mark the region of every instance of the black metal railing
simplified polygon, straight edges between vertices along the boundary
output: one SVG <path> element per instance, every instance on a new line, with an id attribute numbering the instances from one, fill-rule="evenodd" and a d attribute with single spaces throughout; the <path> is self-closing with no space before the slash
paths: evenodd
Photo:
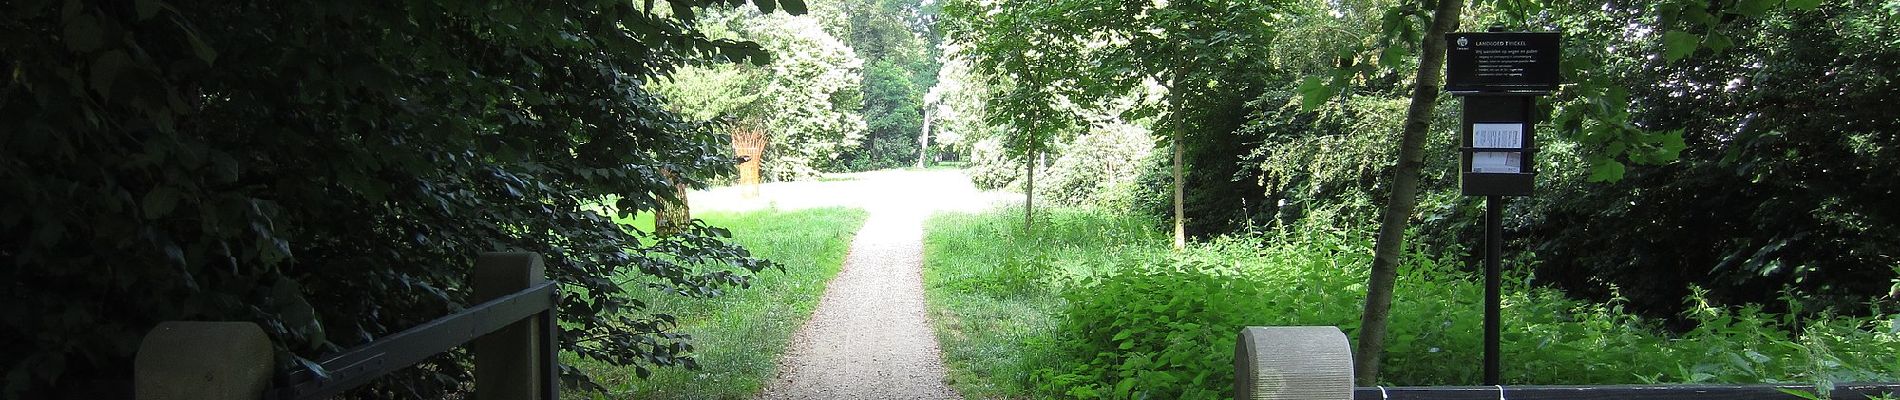
<path id="1" fill-rule="evenodd" d="M 1573 386 L 1451 386 L 1355 387 L 1352 354 L 1349 342 L 1341 330 L 1332 326 L 1251 326 L 1243 328 L 1236 339 L 1234 392 L 1236 398 L 1248 399 L 1325 400 L 1726 400 L 1850 399 L 1854 400 L 1887 399 L 1900 392 L 1900 383 L 1839 383 L 1826 386 L 1791 384 L 1661 384 Z M 1825 395 L 1817 394 L 1818 389 L 1827 389 Z"/>
<path id="2" fill-rule="evenodd" d="M 1783 400 L 1800 398 L 1782 390 L 1812 393 L 1817 390 L 1815 385 L 1764 384 L 1760 385 L 1616 385 L 1594 386 L 1446 386 L 1424 387 L 1355 387 L 1353 398 L 1376 400 L 1496 400 L 1500 399 L 1519 400 L 1670 400 L 1690 399 L 1701 400 Z M 1854 383 L 1836 385 L 1827 397 L 1833 399 L 1852 399 L 1856 400 L 1877 399 L 1890 394 L 1900 393 L 1900 383 Z"/>

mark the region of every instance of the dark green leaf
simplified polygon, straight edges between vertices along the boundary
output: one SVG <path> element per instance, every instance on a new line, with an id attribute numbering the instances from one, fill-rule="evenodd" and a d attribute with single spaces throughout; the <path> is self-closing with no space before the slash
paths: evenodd
<path id="1" fill-rule="evenodd" d="M 135 5 L 138 19 L 141 21 L 150 19 L 154 17 L 160 9 L 162 4 L 159 0 L 136 0 Z"/>
<path id="2" fill-rule="evenodd" d="M 1589 180 L 1593 182 L 1616 182 L 1621 180 L 1625 173 L 1625 167 L 1623 163 L 1612 159 L 1604 159 L 1594 163 L 1591 167 L 1591 173 Z"/>
<path id="3" fill-rule="evenodd" d="M 1334 96 L 1336 90 L 1327 84 L 1328 78 L 1321 76 L 1309 76 L 1302 81 L 1298 89 L 1302 99 L 1301 104 L 1303 109 L 1309 111 L 1319 108 Z"/>
<path id="4" fill-rule="evenodd" d="M 196 31 L 180 25 L 185 28 L 184 35 L 188 42 L 195 56 L 205 63 L 210 64 L 214 63 L 218 55 L 215 49 L 205 42 Z"/>
<path id="5" fill-rule="evenodd" d="M 1788 7 L 1797 10 L 1810 10 L 1818 7 L 1825 2 L 1822 0 L 1787 0 L 1786 5 Z"/>
<path id="6" fill-rule="evenodd" d="M 1742 15 L 1748 17 L 1758 17 L 1764 14 L 1784 0 L 1739 0 L 1730 8 L 1730 12 Z"/>
<path id="7" fill-rule="evenodd" d="M 146 218 L 151 219 L 161 218 L 174 210 L 181 194 L 176 188 L 169 186 L 158 186 L 146 194 L 141 203 L 142 209 Z"/>
<path id="8" fill-rule="evenodd" d="M 1654 163 L 1665 163 L 1677 160 L 1680 156 L 1681 152 L 1687 148 L 1686 142 L 1683 136 L 1684 131 L 1681 129 L 1654 134 L 1657 136 L 1658 150 L 1652 155 Z"/>
<path id="9" fill-rule="evenodd" d="M 1406 47 L 1395 45 L 1386 47 L 1381 53 L 1378 62 L 1381 67 L 1395 69 L 1403 66 L 1405 59 L 1410 53 Z"/>
<path id="10" fill-rule="evenodd" d="M 109 100 L 112 98 L 112 90 L 117 79 L 129 66 L 131 59 L 123 50 L 113 50 L 102 54 L 95 59 L 90 69 L 89 84 L 93 90 L 101 96 Z"/>
<path id="11" fill-rule="evenodd" d="M 79 15 L 66 23 L 63 33 L 63 40 L 70 51 L 85 53 L 99 49 L 104 43 L 104 32 L 98 21 L 93 15 L 88 13 Z"/>
<path id="12" fill-rule="evenodd" d="M 1716 54 L 1721 54 L 1733 47 L 1733 42 L 1728 36 L 1720 33 L 1711 33 L 1703 40 L 1703 46 L 1708 48 Z"/>
<path id="13" fill-rule="evenodd" d="M 272 287 L 270 299 L 277 308 L 276 315 L 281 318 L 287 329 L 300 337 L 301 341 L 315 348 L 325 342 L 323 326 L 319 320 L 315 310 L 306 299 L 299 284 L 286 277 L 278 280 Z"/>
<path id="14" fill-rule="evenodd" d="M 1673 62 L 1680 60 L 1692 54 L 1698 49 L 1699 37 L 1684 31 L 1673 30 L 1666 32 L 1663 36 L 1664 53 L 1666 61 Z"/>
<path id="15" fill-rule="evenodd" d="M 795 15 L 804 15 L 808 13 L 807 4 L 802 0 L 780 0 L 779 3 L 788 14 Z"/>
<path id="16" fill-rule="evenodd" d="M 673 17 L 689 24 L 696 20 L 694 12 L 691 5 L 683 1 L 668 1 Z"/>

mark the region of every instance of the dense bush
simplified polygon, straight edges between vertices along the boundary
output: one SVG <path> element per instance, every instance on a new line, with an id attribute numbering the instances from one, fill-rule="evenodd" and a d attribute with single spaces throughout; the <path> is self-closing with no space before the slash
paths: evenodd
<path id="1" fill-rule="evenodd" d="M 546 256 L 549 278 L 563 282 L 561 349 L 589 359 L 637 367 L 689 364 L 690 346 L 670 331 L 674 318 L 649 314 L 610 278 L 627 272 L 653 280 L 652 290 L 695 296 L 716 295 L 770 264 L 725 241 L 725 231 L 699 224 L 666 239 L 623 228 L 597 210 L 611 198 L 622 214 L 649 210 L 672 189 L 659 173 L 666 168 L 693 182 L 732 170 L 724 140 L 668 112 L 641 85 L 691 58 L 766 61 L 757 44 L 709 39 L 690 28 L 694 9 L 727 1 L 675 1 L 665 17 L 633 2 L 487 3 L 388 1 L 13 1 L 0 10 L 0 167 L 0 341 L 0 373 L 6 398 L 108 397 L 130 377 L 133 352 L 147 329 L 164 320 L 254 320 L 274 339 L 283 369 L 441 316 L 468 304 L 465 277 L 480 251 L 527 250 Z M 450 353 L 363 392 L 364 396 L 437 398 L 462 386 L 466 357 Z"/>
<path id="2" fill-rule="evenodd" d="M 1031 372 L 1060 362 L 1050 347 L 1065 302 L 1059 294 L 1068 288 L 1087 281 L 1096 274 L 1110 272 L 1101 266 L 1131 264 L 1136 259 L 1158 259 L 1167 252 L 1165 234 L 1152 228 L 1154 222 L 1130 213 L 1106 214 L 1087 209 L 1052 207 L 1037 213 L 1038 220 L 1034 235 L 1023 235 L 1021 209 L 1012 207 L 994 212 L 975 214 L 947 213 L 935 215 L 926 223 L 923 281 L 952 383 L 963 395 L 980 398 L 1026 398 L 1034 387 Z"/>
<path id="3" fill-rule="evenodd" d="M 1140 125 L 1121 122 L 1112 122 L 1056 146 L 1056 150 L 1040 159 L 1046 164 L 1037 169 L 1036 197 L 1038 204 L 1077 206 L 1106 206 L 1125 207 L 1136 195 L 1136 179 L 1142 175 L 1140 169 L 1149 164 L 1154 145 L 1151 135 Z M 986 189 L 1008 189 L 1020 191 L 1023 185 L 1024 162 L 1019 158 L 1011 158 L 1003 149 L 1000 138 L 988 138 L 976 142 L 972 147 L 970 163 L 965 169 L 978 187 Z"/>
<path id="4" fill-rule="evenodd" d="M 1346 97 L 1311 110 L 1302 109 L 1292 88 L 1270 92 L 1255 101 L 1261 107 L 1242 130 L 1261 137 L 1261 144 L 1244 158 L 1252 170 L 1251 174 L 1273 203 L 1266 205 L 1281 222 L 1294 222 L 1308 216 L 1309 210 L 1332 208 L 1341 212 L 1327 216 L 1339 227 L 1362 227 L 1376 220 L 1391 185 L 1391 161 L 1397 157 L 1398 138 L 1390 133 L 1399 131 L 1406 104 L 1404 99 L 1370 95 Z M 1427 175 L 1421 187 L 1442 191 L 1455 187 L 1458 178 L 1448 173 L 1456 168 L 1456 137 L 1446 134 L 1430 135 L 1426 151 Z M 1442 102 L 1437 117 L 1448 123 L 1456 121 L 1457 101 Z M 1420 209 L 1430 209 L 1435 205 L 1426 203 Z"/>
<path id="5" fill-rule="evenodd" d="M 1680 129 L 1687 147 L 1673 165 L 1634 169 L 1616 184 L 1582 184 L 1579 176 L 1549 175 L 1554 182 L 1520 210 L 1529 218 L 1515 228 L 1540 260 L 1538 278 L 1592 298 L 1607 299 L 1618 286 L 1634 307 L 1662 315 L 1673 314 L 1692 287 L 1708 288 L 1708 299 L 1719 304 L 1768 303 L 1775 312 L 1791 311 L 1776 299 L 1786 288 L 1796 295 L 1799 310 L 1866 313 L 1865 300 L 1885 295 L 1893 312 L 1900 298 L 1889 286 L 1900 251 L 1900 208 L 1893 203 L 1900 181 L 1883 178 L 1900 175 L 1900 103 L 1891 100 L 1900 89 L 1900 34 L 1900 9 L 1893 1 L 1833 1 L 1813 11 L 1778 11 L 1718 30 L 1733 42 L 1733 49 L 1692 54 L 1682 63 L 1659 66 L 1633 53 L 1601 68 L 1625 88 L 1570 100 L 1585 103 L 1626 98 L 1631 119 L 1655 129 Z M 1587 33 L 1620 23 L 1613 17 L 1580 17 L 1570 22 Z M 1604 41 L 1614 48 L 1635 53 L 1642 43 Z M 1585 159 L 1573 156 L 1558 163 L 1582 163 Z"/>
<path id="6" fill-rule="evenodd" d="M 1111 206 L 1127 201 L 1141 166 L 1146 165 L 1155 143 L 1149 131 L 1139 124 L 1116 121 L 1098 125 L 1088 133 L 1057 146 L 1046 169 L 1040 169 L 1036 187 L 1038 203 L 1047 200 L 1046 204 L 1076 206 Z"/>
<path id="7" fill-rule="evenodd" d="M 718 129 L 739 138 L 749 134 L 763 134 L 766 142 L 760 166 L 762 178 L 775 181 L 813 179 L 823 172 L 843 171 L 838 158 L 845 150 L 859 145 L 866 129 L 862 114 L 862 59 L 850 48 L 819 25 L 818 17 L 760 13 L 753 8 L 709 12 L 696 26 L 713 36 L 730 36 L 755 41 L 776 55 L 770 63 L 762 66 L 726 63 L 682 66 L 667 78 L 646 82 L 646 89 L 663 98 L 672 109 L 696 121 L 719 121 Z"/>
<path id="8" fill-rule="evenodd" d="M 973 144 L 969 160 L 965 168 L 976 187 L 987 190 L 1002 189 L 1010 187 L 1022 177 L 1024 166 L 1020 160 L 1012 160 L 1004 150 L 1001 137 L 978 140 Z"/>
<path id="9" fill-rule="evenodd" d="M 1035 374 L 1041 394 L 1080 398 L 1219 398 L 1232 382 L 1232 345 L 1243 326 L 1338 325 L 1351 337 L 1357 327 L 1370 244 L 1363 233 L 1308 228 L 1288 233 L 1288 239 L 1219 239 L 1167 260 L 1137 256 L 1097 267 L 1109 271 L 1063 292 L 1068 304 L 1053 334 L 1058 363 Z M 1890 350 L 1900 344 L 1900 314 L 1869 318 L 1825 316 L 1806 318 L 1764 313 L 1759 306 L 1722 307 L 1691 296 L 1685 317 L 1697 322 L 1695 329 L 1669 334 L 1655 321 L 1626 312 L 1620 302 L 1590 303 L 1568 299 L 1556 291 L 1525 286 L 1520 278 L 1512 278 L 1504 302 L 1504 381 L 1517 384 L 1597 384 L 1647 382 L 1696 382 L 1700 383 L 1889 381 L 1900 378 L 1900 357 Z M 1408 256 L 1398 287 L 1392 318 L 1392 334 L 1382 380 L 1395 385 L 1466 385 L 1478 382 L 1481 341 L 1482 285 L 1455 270 L 1456 256 L 1414 253 Z"/>
<path id="10" fill-rule="evenodd" d="M 1066 332 L 1058 348 L 1074 366 L 1066 370 L 1049 369 L 1039 375 L 1038 390 L 1075 398 L 1138 398 L 1217 399 L 1232 383 L 1232 354 L 1217 349 L 1232 349 L 1239 328 L 1247 325 L 1254 308 L 1251 303 L 1267 296 L 1266 287 L 1234 275 L 1210 273 L 1191 269 L 1161 267 L 1127 271 L 1066 294 L 1069 306 L 1059 332 Z"/>

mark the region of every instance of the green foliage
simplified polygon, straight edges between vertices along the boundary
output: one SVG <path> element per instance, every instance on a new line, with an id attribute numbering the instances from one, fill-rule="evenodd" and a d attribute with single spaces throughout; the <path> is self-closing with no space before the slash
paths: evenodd
<path id="1" fill-rule="evenodd" d="M 597 210 L 608 201 L 623 215 L 649 210 L 673 191 L 658 170 L 675 170 L 694 184 L 729 172 L 724 139 L 663 109 L 642 86 L 690 59 L 766 62 L 769 56 L 755 43 L 710 38 L 692 28 L 694 10 L 735 1 L 672 1 L 670 13 L 657 14 L 635 1 L 473 5 L 457 1 L 130 2 L 10 1 L 0 10 L 0 182 L 0 281 L 0 373 L 6 398 L 110 397 L 111 382 L 129 379 L 132 354 L 145 331 L 163 320 L 231 320 L 259 322 L 277 345 L 283 370 L 466 307 L 468 270 L 479 251 L 528 250 L 546 256 L 549 278 L 563 282 L 561 348 L 582 358 L 636 368 L 692 365 L 683 336 L 669 333 L 678 319 L 651 311 L 608 277 L 632 273 L 652 279 L 651 290 L 711 297 L 748 284 L 751 274 L 773 265 L 728 242 L 727 231 L 696 222 L 683 234 L 662 238 L 623 228 Z M 377 398 L 438 398 L 467 378 L 463 353 L 435 358 L 357 394 Z M 586 376 L 567 370 L 567 386 L 589 388 Z M 797 0 L 759 2 L 799 9 Z"/>
<path id="2" fill-rule="evenodd" d="M 1564 32 L 1561 72 L 1565 84 L 1554 96 L 1551 127 L 1564 138 L 1582 143 L 1591 182 L 1614 182 L 1623 178 L 1628 164 L 1659 165 L 1670 163 L 1686 148 L 1679 132 L 1657 128 L 1629 115 L 1628 110 L 1644 106 L 1629 97 L 1628 88 L 1655 80 L 1633 82 L 1621 78 L 1626 74 L 1690 60 L 1702 49 L 1718 55 L 1737 47 L 1736 36 L 1744 34 L 1747 25 L 1784 12 L 1799 12 L 1817 7 L 1819 3 L 1770 0 L 1716 2 L 1705 0 L 1671 0 L 1652 5 L 1585 2 L 1544 3 L 1511 1 L 1478 1 L 1473 8 L 1477 14 L 1464 19 L 1517 30 Z M 1371 2 L 1346 6 L 1327 5 L 1306 11 L 1334 13 L 1333 19 L 1322 16 L 1297 17 L 1303 31 L 1324 31 L 1331 43 L 1296 42 L 1291 44 L 1329 48 L 1336 52 L 1338 61 L 1327 68 L 1307 69 L 1299 87 L 1303 106 L 1312 111 L 1331 98 L 1353 95 L 1355 85 L 1376 91 L 1393 89 L 1391 73 L 1413 64 L 1416 55 L 1410 44 L 1417 43 L 1422 25 L 1428 22 L 1427 11 L 1407 2 Z M 1375 26 L 1369 20 L 1374 9 L 1383 10 Z M 1358 40 L 1338 40 L 1341 32 L 1359 36 Z"/>
<path id="3" fill-rule="evenodd" d="M 643 379 L 631 368 L 593 360 L 580 359 L 569 353 L 563 361 L 596 378 L 605 389 L 604 394 L 570 390 L 563 397 L 611 399 L 748 399 L 758 392 L 777 370 L 777 360 L 786 350 L 793 334 L 817 306 L 828 281 L 839 272 L 853 235 L 867 216 L 863 210 L 831 208 L 800 210 L 765 210 L 742 212 L 695 212 L 695 216 L 732 231 L 734 242 L 785 267 L 781 273 L 764 273 L 753 279 L 751 289 L 712 299 L 705 299 L 639 290 L 646 280 L 630 272 L 616 278 L 651 310 L 678 316 L 679 323 L 674 332 L 695 336 L 691 354 L 700 368 L 696 371 L 678 368 L 657 369 Z M 631 225 L 651 228 L 650 213 Z"/>
<path id="4" fill-rule="evenodd" d="M 684 66 L 664 80 L 650 81 L 646 87 L 667 100 L 668 105 L 696 120 L 714 120 L 724 123 L 719 129 L 733 133 L 763 132 L 768 140 L 761 166 L 765 177 L 776 180 L 812 179 L 822 172 L 845 170 L 839 156 L 860 144 L 866 130 L 861 101 L 861 72 L 863 60 L 841 41 L 822 29 L 814 16 L 759 15 L 742 9 L 713 14 L 699 24 L 705 31 L 756 41 L 777 55 L 770 63 L 762 66 L 725 64 Z"/>
<path id="5" fill-rule="evenodd" d="M 970 154 L 977 141 L 1000 135 L 983 119 L 989 93 L 987 82 L 974 71 L 968 60 L 951 52 L 936 78 L 937 84 L 931 90 L 938 96 L 930 113 L 933 121 L 934 142 L 941 149 L 958 154 Z"/>
<path id="6" fill-rule="evenodd" d="M 843 154 L 844 163 L 853 171 L 912 166 L 918 158 L 918 135 L 922 132 L 923 96 L 934 84 L 938 73 L 937 42 L 938 34 L 933 25 L 937 6 L 928 2 L 913 0 L 840 0 L 827 6 L 833 8 L 826 18 L 826 28 L 837 35 L 866 60 L 863 76 L 863 110 L 869 130 L 856 148 Z"/>
<path id="7" fill-rule="evenodd" d="M 944 6 L 952 42 L 961 45 L 979 72 L 991 79 L 990 124 L 1005 127 L 1004 148 L 1012 154 L 1034 155 L 1044 153 L 1078 134 L 1079 116 L 1113 110 L 1126 122 L 1166 113 L 1153 128 L 1162 132 L 1177 131 L 1187 136 L 1182 143 L 1187 174 L 1189 229 L 1198 234 L 1244 224 L 1245 216 L 1233 211 L 1249 208 L 1239 203 L 1258 200 L 1260 196 L 1236 175 L 1240 167 L 1233 159 L 1250 151 L 1249 138 L 1232 137 L 1246 113 L 1243 103 L 1263 88 L 1258 83 L 1281 72 L 1272 62 L 1274 40 L 1284 26 L 1279 23 L 1288 15 L 1290 1 L 1105 2 L 1080 0 L 1049 2 L 999 2 L 953 1 Z M 1139 100 L 1130 108 L 1118 108 L 1108 104 L 1134 96 Z"/>
<path id="8" fill-rule="evenodd" d="M 1114 209 L 1128 209 L 1134 195 L 1133 186 L 1141 168 L 1150 163 L 1151 150 L 1155 147 L 1153 137 L 1145 127 L 1112 119 L 1106 119 L 1089 132 L 1057 147 L 1051 154 L 1051 162 L 1038 179 L 1038 198 L 1046 200 L 1055 205 L 1082 206 L 1098 206 Z"/>
<path id="9" fill-rule="evenodd" d="M 1885 77 L 1896 74 L 1891 55 L 1899 16 L 1889 2 L 1857 1 L 1811 7 L 1785 2 L 1677 2 L 1653 6 L 1633 4 L 1477 2 L 1466 21 L 1530 30 L 1562 29 L 1567 43 L 1560 68 L 1568 84 L 1540 105 L 1549 118 L 1539 125 L 1538 193 L 1512 205 L 1506 235 L 1516 241 L 1506 252 L 1535 251 L 1540 280 L 1580 297 L 1606 301 L 1618 285 L 1634 311 L 1686 325 L 1681 301 L 1693 286 L 1705 287 L 1718 304 L 1762 303 L 1778 313 L 1789 308 L 1775 299 L 1784 287 L 1798 290 L 1808 313 L 1833 307 L 1842 312 L 1863 313 L 1865 300 L 1890 293 L 1892 232 L 1895 217 L 1874 204 L 1894 188 L 1863 177 L 1890 174 L 1893 123 L 1894 106 L 1878 98 L 1895 90 Z M 1339 6 L 1308 4 L 1275 47 L 1276 61 L 1307 78 L 1278 80 L 1249 106 L 1248 123 L 1236 137 L 1260 142 L 1243 160 L 1258 167 L 1237 179 L 1256 182 L 1270 201 L 1256 214 L 1288 222 L 1307 218 L 1353 228 L 1373 221 L 1387 189 L 1393 139 L 1376 133 L 1399 131 L 1395 115 L 1409 83 L 1386 65 L 1380 44 L 1394 21 L 1408 21 L 1407 5 L 1370 1 Z M 1456 194 L 1454 136 L 1438 130 L 1427 147 L 1420 212 L 1414 216 L 1433 233 L 1419 238 L 1429 248 L 1477 241 L 1477 206 Z M 1434 127 L 1454 122 L 1457 103 L 1441 102 Z M 1682 61 L 1666 61 L 1670 41 L 1689 44 Z M 1687 15 L 1712 12 L 1716 20 Z"/>
<path id="10" fill-rule="evenodd" d="M 1099 212 L 1055 207 L 1040 215 L 1034 235 L 1024 235 L 1017 209 L 977 214 L 940 214 L 926 222 L 924 283 L 933 321 L 950 368 L 950 381 L 966 396 L 986 398 L 1023 398 L 1033 389 L 1032 372 L 1057 362 L 1052 351 L 1050 333 L 1057 327 L 1064 303 L 1060 291 L 1101 271 L 1098 266 L 1113 265 L 1118 258 L 1157 257 L 1166 250 L 1164 237 L 1150 228 L 1154 222 L 1128 214 L 1106 217 Z"/>
<path id="11" fill-rule="evenodd" d="M 1609 298 L 1611 284 L 1622 288 L 1634 307 L 1653 315 L 1672 316 L 1691 286 L 1708 288 L 1710 299 L 1719 304 L 1766 303 L 1772 311 L 1868 313 L 1866 300 L 1890 295 L 1900 214 L 1887 204 L 1896 187 L 1890 181 L 1865 178 L 1900 174 L 1897 107 L 1885 98 L 1900 88 L 1884 77 L 1900 74 L 1895 43 L 1900 41 L 1900 16 L 1889 1 L 1838 2 L 1806 11 L 1770 9 L 1748 19 L 1725 22 L 1706 32 L 1726 35 L 1735 45 L 1725 52 L 1696 52 L 1691 61 L 1665 65 L 1613 63 L 1600 68 L 1626 88 L 1613 90 L 1619 111 L 1662 135 L 1634 137 L 1653 149 L 1625 151 L 1672 163 L 1663 168 L 1598 168 L 1589 174 L 1622 177 L 1615 185 L 1579 185 L 1576 178 L 1554 177 L 1520 212 L 1533 217 L 1518 229 L 1540 258 L 1539 277 L 1585 297 Z M 1589 155 L 1547 155 L 1551 165 L 1589 162 Z M 1789 306 L 1774 298 L 1784 287 L 1795 291 L 1803 304 Z M 1589 19 L 1589 30 L 1621 23 L 1612 18 Z M 1578 145 L 1586 150 L 1612 142 L 1579 137 Z M 1599 132 L 1593 124 L 1584 124 L 1583 132 Z M 1611 128 L 1600 135 L 1621 135 Z M 1883 311 L 1895 311 L 1890 300 Z"/>
<path id="12" fill-rule="evenodd" d="M 1289 223 L 1303 219 L 1324 218 L 1341 227 L 1357 227 L 1375 220 L 1392 183 L 1391 161 L 1397 157 L 1398 136 L 1366 132 L 1399 132 L 1409 100 L 1390 96 L 1360 95 L 1330 101 L 1310 109 L 1301 104 L 1295 93 L 1283 89 L 1269 91 L 1254 102 L 1256 110 L 1241 131 L 1261 139 L 1259 145 L 1243 159 L 1255 168 L 1247 174 L 1253 176 L 1271 204 L 1254 205 L 1272 216 L 1262 220 Z M 1428 171 L 1449 171 L 1456 168 L 1456 138 L 1450 135 L 1432 135 L 1427 138 L 1424 161 Z M 1446 188 L 1456 184 L 1456 177 L 1436 173 L 1424 176 L 1423 188 Z M 1437 123 L 1453 119 L 1458 102 L 1442 102 L 1434 116 Z M 1422 208 L 1431 209 L 1442 205 L 1427 197 Z"/>
<path id="13" fill-rule="evenodd" d="M 1072 357 L 1069 370 L 1039 370 L 1039 391 L 1074 398 L 1136 398 L 1219 399 L 1232 387 L 1233 354 L 1219 350 L 1234 348 L 1235 334 L 1253 318 L 1249 304 L 1264 296 L 1265 287 L 1229 274 L 1211 273 L 1192 265 L 1176 267 L 1134 267 L 1090 284 L 1086 290 L 1068 291 L 1068 307 L 1058 331 L 1074 333 L 1062 335 L 1059 351 Z"/>
<path id="14" fill-rule="evenodd" d="M 1008 155 L 1003 147 L 1001 138 L 989 138 L 978 141 L 972 146 L 969 163 L 964 170 L 971 176 L 973 184 L 980 189 L 989 190 L 1011 187 L 1019 181 L 1023 175 L 1023 168 Z"/>
<path id="15" fill-rule="evenodd" d="M 1113 217 L 1097 212 L 1055 210 L 1067 228 L 1058 236 L 1033 239 L 1009 228 L 1008 210 L 974 220 L 993 220 L 996 228 L 941 218 L 931 221 L 927 236 L 927 274 L 933 282 L 979 282 L 1014 273 L 994 268 L 1002 260 L 982 258 L 988 243 L 1030 242 L 1015 257 L 1065 260 L 1026 280 L 1067 282 L 1044 291 L 1010 292 L 931 285 L 933 304 L 954 316 L 982 303 L 970 298 L 1044 305 L 1020 310 L 1060 312 L 1055 322 L 1021 323 L 1036 317 L 1016 316 L 1007 321 L 961 319 L 961 332 L 982 332 L 993 327 L 1008 329 L 1018 364 L 951 363 L 954 370 L 984 365 L 983 382 L 967 383 L 1020 396 L 1075 398 L 1154 398 L 1221 397 L 1231 384 L 1233 340 L 1242 326 L 1333 325 L 1352 335 L 1357 326 L 1371 244 L 1365 232 L 1305 225 L 1278 232 L 1277 238 L 1220 238 L 1171 257 L 1160 234 L 1126 231 Z M 1806 318 L 1764 312 L 1760 306 L 1724 307 L 1691 295 L 1684 318 L 1696 321 L 1694 328 L 1672 333 L 1658 321 L 1627 313 L 1622 302 L 1592 303 L 1569 299 L 1557 291 L 1529 286 L 1521 270 L 1507 273 L 1503 338 L 1506 384 L 1727 383 L 1815 383 L 1892 380 L 1900 376 L 1900 358 L 1889 350 L 1900 343 L 1900 332 L 1891 328 L 1895 314 L 1873 317 L 1822 315 Z M 1467 385 L 1477 382 L 1481 343 L 1482 284 L 1461 269 L 1457 250 L 1438 254 L 1415 251 L 1407 253 L 1395 295 L 1391 338 L 1382 380 L 1393 385 Z M 952 358 L 981 347 L 947 340 L 946 351 Z"/>
<path id="16" fill-rule="evenodd" d="M 1063 143 L 1056 143 L 1050 152 L 1039 157 L 1036 197 L 1059 205 L 1081 206 L 1088 205 L 1130 210 L 1138 195 L 1134 187 L 1142 169 L 1149 164 L 1155 141 L 1145 126 L 1148 121 L 1126 122 L 1110 116 L 1101 116 L 1089 131 Z M 978 141 L 972 148 L 970 163 L 966 170 L 978 186 L 985 189 L 1005 188 L 1021 191 L 1025 170 L 1019 157 L 1011 157 L 1003 145 L 1004 138 L 993 137 Z"/>
<path id="17" fill-rule="evenodd" d="M 914 164 L 917 156 L 917 136 L 922 128 L 921 104 L 923 91 L 916 87 L 910 77 L 910 73 L 901 66 L 888 60 L 878 60 L 871 63 L 865 70 L 864 83 L 864 111 L 868 130 L 861 145 L 861 150 L 847 155 L 853 170 L 869 170 L 900 167 Z"/>

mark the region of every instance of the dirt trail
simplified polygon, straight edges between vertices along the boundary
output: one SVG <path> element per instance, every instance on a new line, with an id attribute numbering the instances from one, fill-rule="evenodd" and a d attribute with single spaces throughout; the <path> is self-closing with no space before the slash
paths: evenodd
<path id="1" fill-rule="evenodd" d="M 862 173 L 852 182 L 819 182 L 807 190 L 777 188 L 782 195 L 766 201 L 781 207 L 840 205 L 864 207 L 870 215 L 854 240 L 841 272 L 830 283 L 812 318 L 795 334 L 790 348 L 780 361 L 777 376 L 767 384 L 758 399 L 954 399 L 962 397 L 947 385 L 941 355 L 927 318 L 921 278 L 922 222 L 935 210 L 980 208 L 996 203 L 997 195 L 977 192 L 958 171 Z"/>

